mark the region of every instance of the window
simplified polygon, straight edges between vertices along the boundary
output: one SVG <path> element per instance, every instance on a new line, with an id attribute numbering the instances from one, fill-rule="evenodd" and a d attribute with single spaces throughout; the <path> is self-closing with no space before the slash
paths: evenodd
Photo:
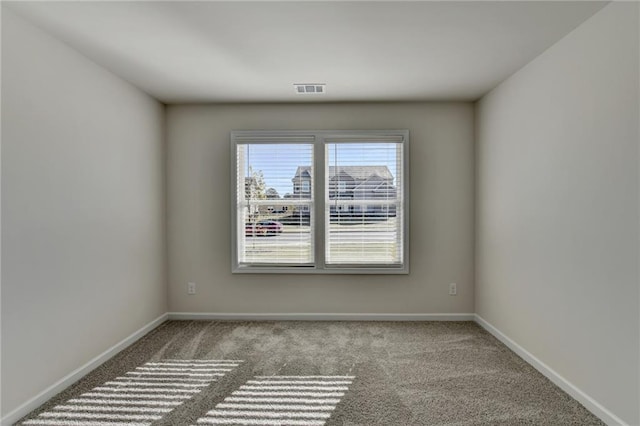
<path id="1" fill-rule="evenodd" d="M 408 130 L 398 131 L 236 131 L 231 134 L 233 169 L 233 272 L 328 273 L 408 273 L 408 202 Z"/>
<path id="2" fill-rule="evenodd" d="M 235 212 L 236 222 L 234 239 L 237 244 L 237 262 L 239 266 L 260 265 L 297 266 L 314 264 L 314 231 L 311 207 L 314 201 L 314 195 L 310 190 L 306 192 L 301 191 L 300 181 L 304 179 L 311 181 L 313 174 L 313 143 L 295 141 L 286 143 L 276 140 L 236 144 L 236 192 Z"/>
<path id="3" fill-rule="evenodd" d="M 337 175 L 347 180 L 338 182 L 338 193 L 325 192 L 325 264 L 330 265 L 368 265 L 401 266 L 403 262 L 403 217 L 397 215 L 398 211 L 402 212 L 403 142 L 377 142 L 339 140 L 325 143 L 325 174 L 326 188 Z"/>

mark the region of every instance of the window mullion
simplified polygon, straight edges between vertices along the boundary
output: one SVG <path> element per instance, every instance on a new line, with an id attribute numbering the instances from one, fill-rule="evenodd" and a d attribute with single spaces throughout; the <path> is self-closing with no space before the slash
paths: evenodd
<path id="1" fill-rule="evenodd" d="M 325 227 L 326 223 L 325 212 L 325 158 L 324 137 L 317 137 L 314 146 L 314 168 L 315 174 L 313 183 L 314 185 L 315 219 L 314 228 L 315 226 L 315 261 L 317 269 L 325 269 Z"/>

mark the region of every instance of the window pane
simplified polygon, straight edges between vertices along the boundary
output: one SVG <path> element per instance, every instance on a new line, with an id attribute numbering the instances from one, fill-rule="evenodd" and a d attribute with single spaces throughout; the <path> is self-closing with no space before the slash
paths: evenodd
<path id="1" fill-rule="evenodd" d="M 398 265 L 403 263 L 403 217 L 402 204 L 403 190 L 402 143 L 388 142 L 338 143 L 326 143 L 325 188 L 325 236 L 326 263 L 336 265 Z"/>
<path id="2" fill-rule="evenodd" d="M 237 221 L 238 259 L 240 264 L 299 265 L 314 263 L 313 246 L 313 144 L 302 144 L 254 143 L 237 145 Z"/>

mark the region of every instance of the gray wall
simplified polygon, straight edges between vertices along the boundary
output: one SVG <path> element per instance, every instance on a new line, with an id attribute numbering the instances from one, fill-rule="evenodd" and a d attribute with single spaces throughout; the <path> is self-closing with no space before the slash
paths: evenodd
<path id="1" fill-rule="evenodd" d="M 2 14 L 2 401 L 4 415 L 162 314 L 167 311 L 165 273 L 163 155 L 163 106 L 131 86 L 19 18 L 3 7 Z"/>
<path id="2" fill-rule="evenodd" d="M 629 424 L 639 425 L 638 404 L 639 350 L 638 233 L 638 113 L 638 5 L 633 3 L 612 3 L 483 98 L 477 108 L 477 182 L 476 313 Z"/>
<path id="3" fill-rule="evenodd" d="M 178 312 L 253 313 L 473 313 L 473 105 L 469 103 L 381 103 L 377 104 L 306 104 L 171 106 L 167 107 L 169 290 L 170 311 Z M 411 215 L 410 256 L 411 274 L 407 276 L 361 275 L 352 276 L 286 275 L 232 275 L 230 253 L 230 151 L 229 134 L 231 130 L 282 129 L 387 129 L 409 128 L 411 137 L 410 190 Z M 198 286 L 198 296 L 186 295 L 187 281 L 195 281 Z M 458 296 L 448 296 L 449 282 L 458 283 Z"/>

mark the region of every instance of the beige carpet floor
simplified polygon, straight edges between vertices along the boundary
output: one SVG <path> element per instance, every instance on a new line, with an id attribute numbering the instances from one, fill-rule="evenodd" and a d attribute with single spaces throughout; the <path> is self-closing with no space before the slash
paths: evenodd
<path id="1" fill-rule="evenodd" d="M 211 424 L 320 426 L 325 425 L 603 425 L 601 421 L 476 324 L 471 322 L 254 322 L 168 321 L 20 421 L 20 425 L 94 426 L 199 425 Z"/>

